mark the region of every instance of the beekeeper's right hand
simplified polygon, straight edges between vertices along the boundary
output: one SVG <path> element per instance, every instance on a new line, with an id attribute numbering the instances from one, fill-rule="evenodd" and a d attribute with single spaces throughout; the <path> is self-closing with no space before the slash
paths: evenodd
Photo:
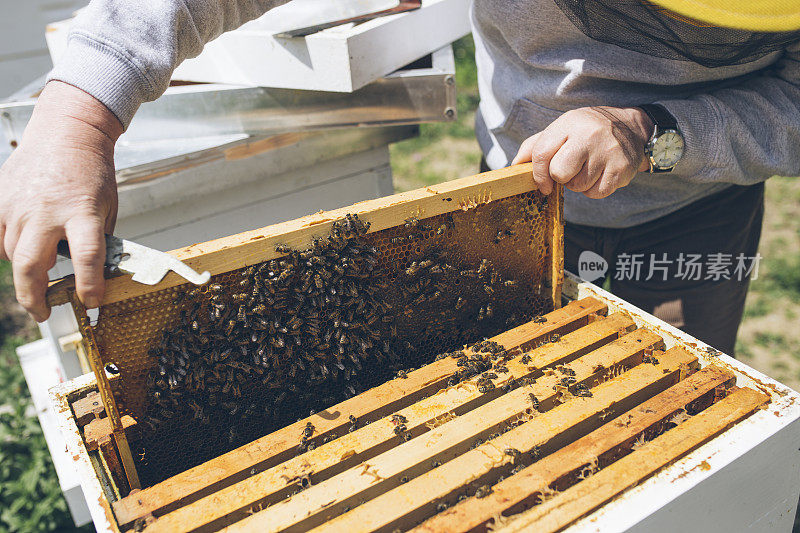
<path id="1" fill-rule="evenodd" d="M 17 301 L 38 321 L 46 320 L 50 313 L 45 300 L 48 279 L 47 272 L 55 263 L 57 242 L 63 239 L 68 239 L 75 272 L 77 295 L 88 308 L 97 307 L 102 299 L 104 288 L 103 267 L 105 255 L 104 232 L 112 234 L 117 212 L 117 195 L 113 159 L 115 142 L 124 130 L 122 124 L 103 104 L 82 90 L 58 81 L 50 81 L 43 90 L 19 145 L 0 169 L 0 259 L 11 260 Z"/>

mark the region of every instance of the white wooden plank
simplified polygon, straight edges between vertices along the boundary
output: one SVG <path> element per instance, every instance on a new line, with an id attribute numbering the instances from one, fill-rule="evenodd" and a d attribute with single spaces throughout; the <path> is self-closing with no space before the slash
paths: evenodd
<path id="1" fill-rule="evenodd" d="M 259 227 L 295 218 L 301 213 L 305 214 L 341 207 L 357 201 L 380 197 L 392 183 L 387 146 L 329 162 L 325 166 L 332 171 L 324 176 L 320 172 L 308 173 L 313 169 L 302 169 L 243 187 L 226 189 L 216 194 L 195 198 L 188 198 L 172 206 L 119 221 L 121 230 L 115 233 L 145 245 L 157 246 L 161 249 L 170 249 L 226 236 Z M 175 217 L 175 212 L 182 213 L 179 219 Z"/>
<path id="2" fill-rule="evenodd" d="M 226 158 L 224 153 L 216 160 L 147 181 L 123 185 L 119 188 L 120 208 L 118 219 L 127 219 L 189 201 L 211 196 L 216 203 L 212 213 L 234 208 L 240 205 L 215 195 L 235 188 L 269 186 L 273 195 L 285 194 L 345 173 L 354 173 L 370 167 L 354 163 L 330 167 L 330 162 L 340 158 L 344 161 L 352 155 L 387 146 L 391 142 L 411 137 L 416 130 L 411 126 L 363 130 L 353 129 L 323 132 L 289 138 L 287 144 L 246 157 Z M 309 212 L 308 208 L 298 206 L 288 217 L 295 218 Z M 171 225 L 187 218 L 177 211 L 166 224 Z M 366 198 L 355 194 L 349 200 L 353 203 Z M 242 202 L 250 203 L 254 198 L 243 197 Z M 260 227 L 252 222 L 248 229 Z M 131 235 L 142 233 L 138 230 L 131 230 Z M 196 218 L 199 213 L 196 209 L 191 218 Z M 387 195 L 392 193 L 391 189 L 383 189 Z M 124 224 L 117 224 L 123 230 Z"/>
<path id="3" fill-rule="evenodd" d="M 95 472 L 94 467 L 84 444 L 81 433 L 76 424 L 67 398 L 73 393 L 91 388 L 96 388 L 94 374 L 88 374 L 54 387 L 49 391 L 51 404 L 62 435 L 65 441 L 68 454 L 72 459 L 72 465 L 81 481 L 81 485 L 95 529 L 98 533 L 111 532 L 118 532 L 108 496 Z"/>
<path id="4" fill-rule="evenodd" d="M 252 26 L 224 34 L 216 40 L 208 44 L 200 56 L 186 61 L 172 75 L 175 80 L 251 85 L 285 88 L 351 92 L 469 33 L 470 29 L 468 13 L 471 0 L 428 0 L 420 10 L 384 17 L 345 29 L 337 27 L 302 38 L 281 38 Z"/>
<path id="5" fill-rule="evenodd" d="M 469 9 L 472 0 L 424 0 L 422 9 L 380 18 L 360 24 L 336 27 L 304 37 L 293 38 L 275 37 L 274 32 L 256 20 L 238 29 L 224 34 L 207 44 L 200 56 L 184 61 L 173 73 L 173 80 L 341 92 L 351 92 L 391 73 L 409 63 L 448 44 L 470 32 Z M 48 25 L 47 44 L 54 60 L 60 57 L 66 47 L 69 20 Z"/>

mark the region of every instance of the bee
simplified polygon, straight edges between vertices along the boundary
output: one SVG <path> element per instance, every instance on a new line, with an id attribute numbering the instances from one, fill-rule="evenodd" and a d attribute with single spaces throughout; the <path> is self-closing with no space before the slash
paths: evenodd
<path id="1" fill-rule="evenodd" d="M 311 482 L 309 473 L 299 477 L 298 480 L 298 484 L 302 490 L 306 489 L 311 486 Z"/>
<path id="2" fill-rule="evenodd" d="M 488 496 L 493 492 L 491 487 L 488 485 L 482 485 L 476 490 L 475 497 L 480 499 Z"/>
<path id="3" fill-rule="evenodd" d="M 315 428 L 313 424 L 309 421 L 303 430 L 303 436 L 306 438 L 310 438 L 313 434 L 315 430 Z"/>
<path id="4" fill-rule="evenodd" d="M 477 319 L 478 321 L 482 321 L 485 317 L 486 315 L 486 311 L 484 307 L 481 307 L 479 311 Z"/>
<path id="5" fill-rule="evenodd" d="M 442 465 L 442 463 L 438 461 L 432 461 L 431 463 L 431 467 L 434 468 L 436 468 Z"/>
<path id="6" fill-rule="evenodd" d="M 410 266 L 405 270 L 406 275 L 411 276 L 412 276 L 416 275 L 420 268 L 420 265 L 417 264 L 417 262 L 412 262 Z"/>
<path id="7" fill-rule="evenodd" d="M 484 284 L 483 289 L 486 294 L 491 295 L 494 293 L 494 290 L 491 285 L 487 284 Z"/>
<path id="8" fill-rule="evenodd" d="M 710 346 L 705 348 L 705 350 L 709 356 L 713 357 L 717 357 L 722 354 L 722 352 Z"/>
<path id="9" fill-rule="evenodd" d="M 405 224 L 404 224 L 406 228 L 412 228 L 416 227 L 419 223 L 419 221 L 416 217 L 412 217 L 410 218 L 405 220 Z"/>
<path id="10" fill-rule="evenodd" d="M 396 425 L 402 425 L 407 423 L 408 421 L 406 417 L 400 414 L 393 414 L 391 418 L 392 422 Z"/>
<path id="11" fill-rule="evenodd" d="M 462 308 L 465 304 L 466 302 L 463 297 L 458 297 L 458 298 L 454 306 L 457 310 Z"/>
<path id="12" fill-rule="evenodd" d="M 540 402 L 537 397 L 533 394 L 529 392 L 529 399 L 534 409 L 538 410 L 540 406 Z"/>
<path id="13" fill-rule="evenodd" d="M 402 370 L 398 370 L 396 374 L 396 376 L 397 378 L 406 379 L 408 378 L 406 371 Z"/>
<path id="14" fill-rule="evenodd" d="M 277 253 L 286 254 L 293 252 L 292 248 L 287 245 L 283 244 L 278 244 L 275 246 L 275 250 Z"/>
<path id="15" fill-rule="evenodd" d="M 448 504 L 444 502 L 440 502 L 437 506 L 437 512 L 442 512 L 448 509 Z"/>
<path id="16" fill-rule="evenodd" d="M 547 322 L 547 319 L 543 316 L 537 316 L 532 319 L 533 324 L 534 323 L 543 323 Z"/>
<path id="17" fill-rule="evenodd" d="M 541 457 L 541 450 L 539 446 L 538 445 L 534 445 L 531 450 L 530 453 L 534 461 L 538 461 Z"/>
<path id="18" fill-rule="evenodd" d="M 441 235 L 445 233 L 448 229 L 448 225 L 446 224 L 444 224 L 437 228 L 436 233 L 437 235 Z"/>
<path id="19" fill-rule="evenodd" d="M 642 363 L 648 363 L 653 365 L 657 365 L 660 364 L 658 359 L 656 357 L 652 356 L 645 356 L 644 355 Z"/>
<path id="20" fill-rule="evenodd" d="M 407 431 L 407 427 L 403 424 L 399 424 L 393 430 L 395 434 L 399 436 L 406 432 Z"/>
<path id="21" fill-rule="evenodd" d="M 487 304 L 485 308 L 486 310 L 486 312 L 485 313 L 487 318 L 491 318 L 493 315 L 493 309 L 491 304 Z"/>
<path id="22" fill-rule="evenodd" d="M 463 270 L 459 272 L 462 277 L 474 278 L 478 276 L 478 272 L 474 270 Z"/>
<path id="23" fill-rule="evenodd" d="M 503 282 L 503 285 L 510 288 L 516 287 L 518 284 L 519 283 L 515 280 L 507 280 Z"/>
<path id="24" fill-rule="evenodd" d="M 557 367 L 557 370 L 563 374 L 569 376 L 575 376 L 576 374 L 574 370 L 568 367 L 564 366 L 561 366 Z"/>
<path id="25" fill-rule="evenodd" d="M 511 456 L 513 461 L 516 463 L 520 458 L 522 454 L 518 449 L 514 448 L 507 448 L 504 450 L 504 454 Z"/>
<path id="26" fill-rule="evenodd" d="M 218 284 L 219 283 L 215 283 L 210 285 L 209 286 L 209 290 L 210 289 L 212 293 L 218 293 L 222 292 L 223 288 L 222 285 Z"/>

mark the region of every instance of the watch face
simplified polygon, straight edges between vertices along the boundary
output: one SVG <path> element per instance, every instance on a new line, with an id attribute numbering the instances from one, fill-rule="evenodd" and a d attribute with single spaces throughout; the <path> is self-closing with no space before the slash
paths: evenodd
<path id="1" fill-rule="evenodd" d="M 666 130 L 652 143 L 652 160 L 655 166 L 662 168 L 669 168 L 674 166 L 679 161 L 683 154 L 684 150 L 684 141 L 682 136 L 677 132 L 673 130 Z"/>

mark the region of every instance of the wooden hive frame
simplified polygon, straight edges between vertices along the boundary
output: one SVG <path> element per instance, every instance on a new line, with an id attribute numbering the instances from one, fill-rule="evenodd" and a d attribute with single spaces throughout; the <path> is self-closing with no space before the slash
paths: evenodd
<path id="1" fill-rule="evenodd" d="M 568 277 L 564 293 L 572 302 L 546 316 L 546 322 L 533 322 L 500 335 L 494 339 L 527 351 L 531 359 L 522 364 L 520 353 L 507 363 L 508 372 L 495 380 L 499 386 L 513 378 L 535 376 L 537 383 L 519 384 L 507 392 L 496 389 L 480 395 L 469 381 L 449 388 L 438 378 L 453 371 L 454 358 L 445 358 L 394 380 L 150 488 L 115 501 L 106 494 L 97 508 L 99 530 L 123 531 L 143 527 L 150 531 L 271 530 L 393 531 L 396 527 L 418 531 L 500 530 L 507 531 L 581 531 L 582 519 L 614 518 L 612 530 L 644 512 L 629 501 L 643 500 L 654 506 L 653 495 L 680 488 L 718 473 L 726 454 L 742 455 L 778 425 L 797 428 L 799 396 L 595 287 Z M 571 397 L 556 385 L 565 374 L 555 368 L 561 364 L 575 372 L 576 381 L 589 387 L 593 397 Z M 317 448 L 295 457 L 292 451 L 307 421 L 314 423 Z M 538 461 L 524 461 L 516 475 L 507 475 L 517 458 L 504 452 L 506 448 L 538 452 Z M 61 407 L 72 411 L 85 422 L 87 399 L 71 404 L 57 394 Z M 408 443 L 395 434 L 392 413 L 406 416 Z M 476 438 L 484 439 L 508 424 L 517 426 L 473 448 Z M 347 433 L 349 413 L 358 413 L 363 425 Z M 492 484 L 492 491 L 482 499 L 473 495 L 479 486 Z M 538 412 L 531 411 L 530 393 L 538 397 Z M 666 422 L 673 419 L 679 425 L 663 433 Z M 307 478 L 311 486 L 290 496 Z M 652 352 L 660 364 L 642 362 Z M 687 408 L 694 416 L 674 416 Z M 437 506 L 445 501 L 450 505 L 440 513 Z M 745 449 L 735 449 L 743 441 L 752 443 Z M 727 491 L 720 498 L 741 498 Z M 321 443 L 335 433 L 338 438 Z"/>
<path id="2" fill-rule="evenodd" d="M 391 196 L 363 202 L 340 209 L 318 213 L 287 222 L 184 248 L 171 253 L 196 270 L 209 272 L 214 276 L 283 256 L 275 247 L 279 244 L 298 249 L 310 247 L 314 239 L 329 236 L 334 222 L 350 214 L 356 214 L 370 225 L 370 233 L 400 226 L 410 218 L 426 219 L 447 213 L 466 211 L 479 206 L 535 190 L 529 164 L 524 164 Z M 140 485 L 122 418 L 122 414 L 117 404 L 88 315 L 75 293 L 74 276 L 69 276 L 51 283 L 47 293 L 48 305 L 72 304 L 83 335 L 88 360 L 95 375 L 111 428 L 111 433 L 124 470 L 125 482 L 116 490 L 139 489 Z M 560 306 L 563 257 L 562 191 L 558 189 L 550 198 L 546 208 L 546 250 L 550 262 L 545 277 L 545 297 L 553 308 Z M 100 308 L 181 285 L 186 281 L 171 272 L 158 285 L 150 286 L 133 282 L 127 274 L 106 280 L 106 291 Z"/>

